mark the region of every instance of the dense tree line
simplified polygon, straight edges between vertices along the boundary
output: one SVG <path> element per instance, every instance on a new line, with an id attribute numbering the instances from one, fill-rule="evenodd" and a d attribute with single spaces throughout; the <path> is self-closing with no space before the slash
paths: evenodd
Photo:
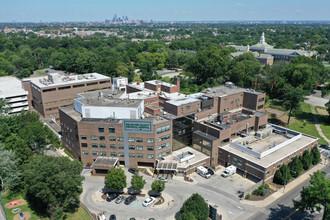
<path id="1" fill-rule="evenodd" d="M 33 210 L 41 216 L 53 219 L 65 219 L 65 212 L 74 212 L 79 205 L 79 195 L 82 191 L 81 187 L 83 178 L 80 174 L 82 170 L 82 164 L 78 161 L 72 161 L 64 157 L 52 157 L 43 155 L 45 150 L 57 148 L 60 146 L 60 142 L 50 129 L 41 122 L 37 113 L 29 111 L 10 116 L 4 115 L 8 110 L 6 107 L 6 103 L 0 102 L 0 191 L 7 191 L 9 190 L 15 193 L 24 193 L 24 197 L 28 200 L 29 204 Z"/>
<path id="2" fill-rule="evenodd" d="M 313 165 L 315 165 L 320 162 L 320 153 L 317 147 L 317 146 L 313 147 L 310 153 L 308 150 L 304 151 L 303 155 L 300 157 L 295 156 L 292 160 L 288 165 L 283 164 L 276 172 L 274 176 L 274 182 L 282 185 L 286 185 L 292 178 L 295 178 L 299 176 L 303 170 L 307 170 Z"/>

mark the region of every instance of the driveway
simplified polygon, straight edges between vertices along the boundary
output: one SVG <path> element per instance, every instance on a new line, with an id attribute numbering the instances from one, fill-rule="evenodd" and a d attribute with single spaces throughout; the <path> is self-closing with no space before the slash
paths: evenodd
<path id="1" fill-rule="evenodd" d="M 140 203 L 142 202 L 142 198 L 137 202 L 128 206 L 123 204 L 116 204 L 112 202 L 108 202 L 104 201 L 100 202 L 96 202 L 93 200 L 93 196 L 104 187 L 104 178 L 90 176 L 90 170 L 84 170 L 82 175 L 86 177 L 83 183 L 83 192 L 81 196 L 82 201 L 90 210 L 96 214 L 104 211 L 107 218 L 112 214 L 116 215 L 118 219 L 128 219 L 132 217 L 143 220 L 150 218 L 169 220 L 175 219 L 175 217 L 179 211 L 184 201 L 194 193 L 200 193 L 209 204 L 218 206 L 218 212 L 222 214 L 224 219 L 243 219 L 256 213 L 259 209 L 246 205 L 240 204 L 238 195 L 234 193 L 235 188 L 231 189 L 231 182 L 228 178 L 225 180 L 221 179 L 220 175 L 213 176 L 211 179 L 198 179 L 200 176 L 193 177 L 199 180 L 191 184 L 177 178 L 175 179 L 170 179 L 165 188 L 164 192 L 174 199 L 174 203 L 170 206 L 159 209 L 153 209 L 150 207 L 144 208 Z M 142 174 L 147 183 L 144 188 L 148 190 L 151 189 L 151 184 L 156 178 Z M 130 186 L 130 180 L 132 175 L 124 168 L 127 178 L 127 185 Z"/>

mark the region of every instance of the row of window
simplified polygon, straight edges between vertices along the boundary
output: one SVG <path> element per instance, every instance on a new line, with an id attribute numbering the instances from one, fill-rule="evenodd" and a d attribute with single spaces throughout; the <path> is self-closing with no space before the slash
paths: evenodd
<path id="1" fill-rule="evenodd" d="M 135 150 L 136 147 L 136 150 L 141 150 L 141 151 L 143 150 L 143 146 L 141 146 L 129 145 L 129 150 Z M 105 144 L 101 144 L 93 143 L 91 144 L 92 148 L 98 148 L 98 147 L 102 148 L 106 148 L 106 146 Z M 124 145 L 120 145 L 110 144 L 110 149 L 117 149 L 118 146 L 118 149 L 124 149 Z M 81 143 L 81 147 L 86 148 L 88 147 L 88 144 L 86 143 Z M 152 146 L 148 146 L 147 149 L 149 151 L 154 151 L 154 147 Z M 168 142 L 165 147 L 166 147 L 170 146 L 170 143 Z M 158 149 L 160 149 L 165 148 L 163 147 L 159 148 L 159 146 L 158 145 Z M 162 146 L 161 144 L 160 146 Z"/>
<path id="2" fill-rule="evenodd" d="M 107 156 L 107 152 L 97 151 L 92 151 L 92 155 L 95 156 Z M 115 157 L 117 157 L 118 154 L 118 157 L 124 157 L 124 153 L 121 152 L 117 154 L 116 152 L 112 152 L 111 151 L 110 156 Z M 148 154 L 147 157 L 149 159 L 153 159 L 154 157 L 154 155 L 152 154 Z M 129 153 L 129 157 L 131 158 L 135 158 L 135 154 L 133 153 Z M 82 154 L 85 155 L 89 155 L 89 151 L 82 151 Z M 136 157 L 139 158 L 143 158 L 143 154 L 136 154 Z M 162 153 L 160 156 L 161 157 Z M 164 155 L 166 155 L 165 153 Z"/>
<path id="3" fill-rule="evenodd" d="M 168 131 L 170 131 L 171 127 L 171 125 L 167 125 L 157 128 L 157 134 L 162 133 Z"/>
<path id="4" fill-rule="evenodd" d="M 170 147 L 170 142 L 168 142 L 157 146 L 157 149 L 160 150 L 167 147 Z"/>
<path id="5" fill-rule="evenodd" d="M 157 154 L 157 158 L 160 158 L 169 154 L 170 152 L 170 150 L 166 150 L 168 151 L 165 151 L 161 153 Z"/>
<path id="6" fill-rule="evenodd" d="M 170 139 L 170 135 L 169 134 L 158 138 L 157 137 L 157 142 L 160 142 L 165 140 Z"/>
<path id="7" fill-rule="evenodd" d="M 139 138 L 129 137 L 128 140 L 129 142 L 133 142 L 137 141 L 135 142 L 141 143 L 143 142 L 143 138 Z M 117 137 L 117 138 L 114 136 L 110 136 L 109 139 L 111 141 L 116 141 L 116 140 L 123 143 L 124 139 L 123 137 Z M 101 141 L 105 141 L 105 136 L 91 136 L 91 140 L 97 140 L 99 139 Z M 154 139 L 152 138 L 147 138 L 147 143 L 153 143 L 154 141 Z M 87 136 L 85 135 L 81 135 L 81 140 L 87 140 Z M 171 137 L 165 138 L 165 136 L 161 138 L 169 139 Z M 166 136 L 168 136 L 167 134 Z"/>
<path id="8" fill-rule="evenodd" d="M 99 126 L 98 129 L 99 133 L 104 133 L 105 131 L 104 127 L 103 126 Z M 108 127 L 109 134 L 110 133 L 115 133 L 115 127 Z"/>

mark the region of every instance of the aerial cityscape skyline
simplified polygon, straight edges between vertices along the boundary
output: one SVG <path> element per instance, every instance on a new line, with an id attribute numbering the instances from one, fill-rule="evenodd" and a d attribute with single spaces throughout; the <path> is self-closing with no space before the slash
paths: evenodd
<path id="1" fill-rule="evenodd" d="M 58 21 L 62 22 L 67 21 L 103 21 L 111 18 L 115 14 L 122 16 L 126 16 L 131 19 L 161 21 L 222 21 L 263 20 L 267 21 L 274 20 L 329 20 L 330 18 L 327 8 L 330 8 L 330 2 L 323 0 L 314 0 L 312 5 L 309 1 L 300 1 L 294 0 L 289 2 L 281 0 L 275 2 L 261 1 L 254 0 L 250 1 L 243 0 L 226 2 L 222 1 L 207 0 L 202 2 L 196 2 L 192 3 L 186 0 L 180 1 L 175 1 L 171 0 L 163 2 L 144 0 L 137 2 L 130 0 L 124 2 L 114 1 L 108 1 L 100 0 L 96 2 L 82 1 L 66 1 L 60 0 L 55 2 L 35 0 L 29 1 L 14 0 L 3 3 L 0 9 L 0 22 L 51 22 Z"/>

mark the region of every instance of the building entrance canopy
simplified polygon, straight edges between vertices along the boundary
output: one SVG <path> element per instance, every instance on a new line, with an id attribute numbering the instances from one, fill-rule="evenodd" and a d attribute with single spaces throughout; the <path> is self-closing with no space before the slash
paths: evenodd
<path id="1" fill-rule="evenodd" d="M 156 170 L 171 171 L 177 171 L 177 162 L 175 161 L 160 161 L 157 165 Z"/>

